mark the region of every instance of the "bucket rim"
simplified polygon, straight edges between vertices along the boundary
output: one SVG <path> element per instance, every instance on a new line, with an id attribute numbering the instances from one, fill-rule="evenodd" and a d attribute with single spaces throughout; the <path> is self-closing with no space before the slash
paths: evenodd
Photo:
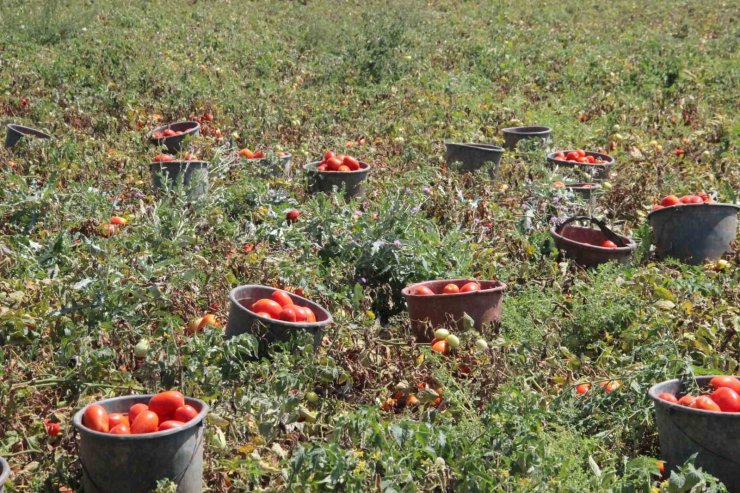
<path id="1" fill-rule="evenodd" d="M 10 474 L 10 467 L 6 459 L 1 456 L 0 457 L 0 489 L 7 480 Z"/>
<path id="2" fill-rule="evenodd" d="M 286 290 L 280 290 L 286 293 L 292 298 L 297 299 L 307 304 L 317 308 L 326 315 L 326 319 L 319 322 L 289 322 L 281 320 L 269 319 L 261 316 L 247 307 L 243 305 L 237 300 L 235 295 L 237 291 L 247 289 L 256 289 L 254 288 L 268 289 L 273 292 L 279 289 L 270 286 L 250 284 L 238 286 L 232 289 L 229 294 L 229 300 L 234 308 L 246 311 L 252 316 L 267 324 L 279 326 L 284 326 L 289 328 L 308 329 L 319 328 L 324 327 L 334 322 L 332 315 L 327 309 L 315 302 L 306 298 Z"/>
<path id="3" fill-rule="evenodd" d="M 178 166 L 187 165 L 208 166 L 209 162 L 204 160 L 188 160 L 182 159 L 180 160 L 163 161 L 155 162 L 151 162 L 149 166 L 153 169 L 156 167 Z"/>
<path id="4" fill-rule="evenodd" d="M 339 172 L 333 171 L 319 171 L 317 168 L 321 161 L 313 161 L 305 165 L 304 168 L 307 172 L 314 173 L 319 175 L 332 176 L 343 176 L 365 174 L 369 172 L 372 168 L 371 165 L 363 161 L 358 161 L 360 165 L 360 170 Z"/>
<path id="5" fill-rule="evenodd" d="M 196 121 L 190 120 L 182 120 L 184 121 L 173 122 L 163 125 L 152 130 L 147 133 L 147 137 L 151 140 L 157 142 L 164 142 L 170 139 L 179 137 L 181 138 L 192 133 L 197 130 L 202 126 Z M 153 137 L 153 134 L 160 132 L 172 127 L 174 125 L 182 125 L 187 124 L 191 125 L 185 130 L 182 130 L 183 134 L 159 138 L 158 139 Z"/>
<path id="6" fill-rule="evenodd" d="M 210 406 L 202 400 L 195 398 L 185 397 L 185 403 L 191 405 L 194 403 L 200 406 L 200 411 L 197 416 L 193 418 L 182 426 L 167 430 L 150 433 L 125 435 L 116 435 L 109 433 L 105 433 L 93 430 L 83 425 L 82 420 L 85 411 L 90 405 L 108 403 L 127 400 L 134 401 L 143 402 L 152 398 L 155 394 L 135 394 L 137 395 L 123 396 L 100 400 L 87 405 L 77 411 L 73 417 L 73 424 L 78 431 L 109 440 L 122 442 L 140 440 L 145 440 L 168 436 L 183 432 L 200 425 L 205 419 L 205 417 L 210 410 Z"/>
<path id="7" fill-rule="evenodd" d="M 648 212 L 647 218 L 656 217 L 655 214 L 661 213 L 664 211 L 674 211 L 671 213 L 683 213 L 681 211 L 686 211 L 691 210 L 692 207 L 716 207 L 725 208 L 727 207 L 736 209 L 736 211 L 740 209 L 740 205 L 728 203 L 702 203 L 698 204 L 678 204 L 671 206 L 663 207 L 659 209 Z"/>
<path id="8" fill-rule="evenodd" d="M 526 126 L 508 127 L 502 129 L 502 133 L 506 134 L 521 135 L 544 135 L 548 134 L 552 132 L 552 128 L 550 127 L 538 125 L 534 125 L 532 126 Z"/>
<path id="9" fill-rule="evenodd" d="M 439 279 L 431 280 L 410 284 L 402 289 L 402 293 L 404 297 L 412 299 L 436 299 L 439 297 L 444 297 L 444 299 L 452 299 L 458 297 L 466 297 L 486 295 L 507 291 L 508 287 L 505 283 L 494 279 L 488 279 L 480 280 L 468 278 L 458 278 L 456 279 Z M 432 283 L 448 283 L 476 282 L 481 283 L 485 282 L 490 283 L 495 283 L 496 285 L 492 287 L 470 292 L 442 294 L 435 293 L 431 295 L 417 295 L 412 292 L 413 289 L 422 286 L 428 285 Z"/>
<path id="10" fill-rule="evenodd" d="M 239 158 L 243 161 L 250 162 L 257 162 L 262 161 L 267 159 L 266 157 L 254 158 L 249 159 L 241 157 Z M 284 160 L 291 159 L 292 157 L 292 153 L 288 152 L 284 152 L 284 155 L 279 157 L 277 156 L 275 157 L 279 160 Z"/>
<path id="11" fill-rule="evenodd" d="M 648 391 L 648 395 L 654 402 L 656 406 L 664 406 L 675 411 L 679 410 L 696 415 L 712 416 L 723 419 L 733 419 L 740 420 L 740 412 L 732 412 L 712 411 L 693 408 L 675 403 L 672 403 L 659 398 L 656 389 L 661 386 L 669 384 L 676 384 L 680 385 L 686 380 L 678 379 L 671 379 L 652 385 Z M 726 375 L 704 375 L 692 377 L 695 382 L 707 382 L 717 376 L 728 376 Z"/>
<path id="12" fill-rule="evenodd" d="M 601 184 L 595 183 L 577 183 L 569 184 L 565 183 L 565 188 L 569 189 L 588 190 L 594 190 L 602 188 Z"/>
<path id="13" fill-rule="evenodd" d="M 611 252 L 626 252 L 635 250 L 638 245 L 632 238 L 622 235 L 616 235 L 628 242 L 628 246 L 613 248 L 608 248 L 586 243 L 579 242 L 558 233 L 557 234 L 556 227 L 549 229 L 552 236 L 565 242 L 576 245 L 580 248 L 593 249 L 593 251 L 606 253 Z M 596 231 L 600 232 L 600 230 L 595 228 L 590 228 L 579 226 L 568 225 L 567 228 L 579 229 Z"/>
<path id="14" fill-rule="evenodd" d="M 13 123 L 8 123 L 6 126 L 7 128 L 24 136 L 32 136 L 43 139 L 50 139 L 51 135 L 46 132 L 39 130 L 35 128 Z"/>
<path id="15" fill-rule="evenodd" d="M 505 148 L 496 144 L 473 143 L 444 141 L 444 145 L 447 147 L 451 147 L 453 146 L 460 147 L 473 148 L 478 150 L 482 150 L 492 152 L 505 153 Z"/>

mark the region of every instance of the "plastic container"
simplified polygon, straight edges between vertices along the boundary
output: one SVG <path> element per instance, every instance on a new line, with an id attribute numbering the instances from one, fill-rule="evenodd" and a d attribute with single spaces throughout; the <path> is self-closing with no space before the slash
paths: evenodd
<path id="1" fill-rule="evenodd" d="M 305 166 L 308 182 L 308 189 L 310 193 L 316 193 L 321 192 L 328 193 L 343 190 L 346 198 L 352 198 L 363 194 L 365 190 L 364 183 L 372 167 L 364 162 L 360 162 L 360 169 L 355 171 L 342 172 L 328 171 L 318 171 L 319 160 Z"/>
<path id="2" fill-rule="evenodd" d="M 445 142 L 446 150 L 446 161 L 447 165 L 462 172 L 475 172 L 487 163 L 492 163 L 491 176 L 493 176 L 497 170 L 504 151 L 503 147 L 489 144 L 465 143 L 457 143 Z M 460 163 L 459 165 L 455 166 L 456 163 Z"/>
<path id="3" fill-rule="evenodd" d="M 15 146 L 21 138 L 25 136 L 43 139 L 51 139 L 50 135 L 42 131 L 16 124 L 8 124 L 7 128 L 5 146 L 7 148 L 11 148 Z"/>
<path id="4" fill-rule="evenodd" d="M 566 189 L 571 191 L 575 194 L 585 199 L 590 199 L 594 195 L 601 191 L 601 185 L 592 183 L 577 183 L 573 184 L 567 184 L 565 187 Z"/>
<path id="5" fill-rule="evenodd" d="M 183 142 L 187 136 L 198 136 L 200 132 L 200 124 L 195 121 L 183 121 L 159 127 L 151 131 L 148 136 L 150 143 L 160 146 L 165 146 L 169 153 L 176 153 L 182 149 Z M 179 131 L 184 132 L 180 135 L 178 135 L 157 139 L 152 136 L 156 133 L 161 133 L 168 128 L 174 131 Z"/>
<path id="6" fill-rule="evenodd" d="M 592 164 L 571 162 L 554 158 L 557 152 L 561 152 L 567 155 L 571 150 L 555 151 L 547 155 L 547 163 L 561 167 L 567 167 L 576 169 L 593 180 L 601 181 L 607 178 L 611 168 L 616 162 L 614 158 L 606 154 L 592 151 L 584 151 L 587 156 L 592 156 L 596 159 L 607 161 L 607 164 Z"/>
<path id="7" fill-rule="evenodd" d="M 697 454 L 696 465 L 715 476 L 723 482 L 730 492 L 740 492 L 740 455 L 738 449 L 740 442 L 740 413 L 731 413 L 715 412 L 695 409 L 662 400 L 657 396 L 665 391 L 680 396 L 686 385 L 681 380 L 673 379 L 656 385 L 649 389 L 648 394 L 655 404 L 656 422 L 658 430 L 662 458 L 666 463 L 666 468 L 674 469 L 684 463 L 692 454 Z M 707 388 L 712 376 L 703 376 L 694 378 L 699 388 Z"/>
<path id="8" fill-rule="evenodd" d="M 204 436 L 205 419 L 209 406 L 199 399 L 186 398 L 186 403 L 198 410 L 199 414 L 181 427 L 155 433 L 132 435 L 116 435 L 94 431 L 84 426 L 82 420 L 85 408 L 74 414 L 73 423 L 79 435 L 79 456 L 83 471 L 82 484 L 84 493 L 147 493 L 155 489 L 157 480 L 168 478 L 178 485 L 177 493 L 198 493 L 202 490 Z M 127 412 L 133 404 L 148 402 L 152 395 L 140 395 L 113 398 L 97 402 L 109 412 Z"/>
<path id="9" fill-rule="evenodd" d="M 504 148 L 511 150 L 515 149 L 519 141 L 525 139 L 539 139 L 545 147 L 551 143 L 551 137 L 552 129 L 544 126 L 524 126 L 520 127 L 514 127 L 504 128 L 502 131 L 505 141 Z"/>
<path id="10" fill-rule="evenodd" d="M 604 222 L 594 218 L 583 216 L 576 216 L 568 219 L 551 229 L 551 234 L 558 249 L 567 257 L 573 259 L 576 263 L 585 267 L 593 267 L 612 260 L 623 262 L 627 262 L 638 245 L 630 238 L 616 234 L 607 227 Z M 597 225 L 600 229 L 595 229 L 568 225 L 576 221 L 588 221 Z M 609 239 L 616 244 L 619 248 L 606 248 L 598 245 Z"/>
<path id="11" fill-rule="evenodd" d="M 155 162 L 150 164 L 154 188 L 159 191 L 176 188 L 181 182 L 187 193 L 189 200 L 196 200 L 207 195 L 208 189 L 208 163 L 205 161 L 194 161 L 176 160 L 165 162 Z"/>
<path id="12" fill-rule="evenodd" d="M 291 162 L 292 156 L 290 153 L 286 153 L 281 157 L 276 157 L 275 159 L 271 160 L 267 158 L 247 159 L 242 159 L 259 172 L 263 172 L 270 176 L 276 177 L 280 176 L 289 177 L 291 172 Z"/>
<path id="13" fill-rule="evenodd" d="M 418 342 L 431 342 L 434 329 L 441 327 L 462 328 L 464 314 L 468 314 L 474 321 L 474 325 L 477 330 L 482 330 L 483 326 L 490 323 L 498 324 L 501 318 L 502 302 L 504 292 L 508 286 L 495 280 L 476 281 L 481 285 L 481 291 L 451 294 L 419 295 L 412 294 L 419 286 L 426 286 L 436 293 L 441 292 L 445 285 L 452 283 L 460 287 L 473 280 L 469 279 L 452 279 L 450 280 L 436 280 L 413 284 L 404 288 L 402 293 L 406 301 L 411 323 L 412 330 Z"/>
<path id="14" fill-rule="evenodd" d="M 303 322 L 292 323 L 279 320 L 269 319 L 259 316 L 249 308 L 256 301 L 263 298 L 269 298 L 276 289 L 271 287 L 259 285 L 245 285 L 234 288 L 229 295 L 229 315 L 226 330 L 226 338 L 245 333 L 249 333 L 258 338 L 260 354 L 263 354 L 270 343 L 289 339 L 297 331 L 309 332 L 314 338 L 314 346 L 318 347 L 321 343 L 324 328 L 333 322 L 331 314 L 323 307 L 305 298 L 286 291 L 296 305 L 309 307 L 315 314 L 317 322 L 313 323 Z"/>
<path id="15" fill-rule="evenodd" d="M 10 469 L 9 465 L 6 460 L 2 457 L 0 457 L 0 493 L 4 493 L 4 485 L 8 479 L 10 474 Z"/>
<path id="16" fill-rule="evenodd" d="M 713 204 L 703 203 L 667 207 L 649 213 L 648 218 L 652 231 L 652 240 L 656 248 L 657 258 L 673 257 L 689 264 L 700 264 L 707 260 L 715 260 L 731 250 L 731 243 L 735 240 L 737 232 L 737 212 L 740 207 L 732 204 Z"/>

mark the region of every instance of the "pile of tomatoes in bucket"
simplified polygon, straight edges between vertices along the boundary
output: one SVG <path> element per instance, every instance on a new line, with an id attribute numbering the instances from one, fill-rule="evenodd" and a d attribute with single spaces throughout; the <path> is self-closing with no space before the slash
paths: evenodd
<path id="1" fill-rule="evenodd" d="M 335 153 L 331 151 L 326 151 L 323 159 L 319 164 L 317 170 L 323 172 L 343 172 L 356 171 L 361 169 L 359 160 L 351 156 L 343 155 L 335 155 Z"/>
<path id="2" fill-rule="evenodd" d="M 709 195 L 704 192 L 700 192 L 695 195 L 686 195 L 679 198 L 675 195 L 668 195 L 663 198 L 660 203 L 653 206 L 652 210 L 654 211 L 668 207 L 686 205 L 691 204 L 714 203 L 714 200 Z"/>
<path id="3" fill-rule="evenodd" d="M 567 154 L 561 151 L 555 152 L 554 158 L 558 160 L 583 164 L 608 164 L 608 161 L 600 159 L 592 155 L 588 154 L 583 150 L 579 149 L 567 152 Z"/>
<path id="4" fill-rule="evenodd" d="M 481 291 L 480 284 L 476 282 L 472 281 L 460 287 L 452 283 L 445 285 L 440 293 L 434 293 L 428 286 L 420 286 L 415 289 L 413 294 L 416 295 L 455 294 Z"/>
<path id="5" fill-rule="evenodd" d="M 199 414 L 195 408 L 186 404 L 184 395 L 177 391 L 166 391 L 151 397 L 148 404 L 140 403 L 135 404 L 130 407 L 128 413 L 108 413 L 104 407 L 98 404 L 89 405 L 85 410 L 82 422 L 84 426 L 95 431 L 120 435 L 146 434 L 178 428 L 194 418 Z"/>
<path id="6" fill-rule="evenodd" d="M 713 390 L 710 394 L 697 396 L 690 394 L 685 394 L 679 398 L 674 394 L 667 392 L 662 393 L 658 395 L 659 398 L 668 402 L 685 406 L 696 409 L 710 411 L 719 412 L 740 413 L 740 379 L 733 376 L 715 376 L 710 381 L 710 386 Z"/>
<path id="7" fill-rule="evenodd" d="M 315 314 L 310 308 L 302 306 L 295 305 L 290 296 L 285 291 L 277 290 L 272 293 L 271 298 L 263 298 L 258 300 L 249 308 L 258 315 L 265 318 L 295 323 L 300 322 L 316 323 L 317 319 Z"/>
<path id="8" fill-rule="evenodd" d="M 156 132 L 151 135 L 155 139 L 163 139 L 168 137 L 179 136 L 177 135 L 182 135 L 185 133 L 182 131 L 178 131 L 168 128 L 161 132 Z"/>

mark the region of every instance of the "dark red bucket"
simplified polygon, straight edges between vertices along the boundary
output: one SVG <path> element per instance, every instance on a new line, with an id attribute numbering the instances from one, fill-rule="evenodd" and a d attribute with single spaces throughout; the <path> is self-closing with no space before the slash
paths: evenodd
<path id="1" fill-rule="evenodd" d="M 575 216 L 551 229 L 551 234 L 558 249 L 567 257 L 572 259 L 581 266 L 592 267 L 613 260 L 621 262 L 627 262 L 638 245 L 630 238 L 616 234 L 607 227 L 604 222 L 593 218 L 582 216 Z M 595 229 L 568 225 L 572 222 L 581 220 L 588 221 L 598 225 L 600 229 Z M 618 248 L 609 248 L 598 246 L 606 240 L 614 241 Z"/>

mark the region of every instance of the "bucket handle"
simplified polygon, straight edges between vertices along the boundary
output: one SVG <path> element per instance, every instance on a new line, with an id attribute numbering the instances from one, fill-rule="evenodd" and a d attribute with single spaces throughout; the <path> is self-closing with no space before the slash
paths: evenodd
<path id="1" fill-rule="evenodd" d="M 565 226 L 571 222 L 583 220 L 588 221 L 593 224 L 597 225 L 606 238 L 612 241 L 619 247 L 623 247 L 627 246 L 624 240 L 607 227 L 605 222 L 590 216 L 573 216 L 558 224 L 555 229 L 557 233 L 560 233 Z"/>

